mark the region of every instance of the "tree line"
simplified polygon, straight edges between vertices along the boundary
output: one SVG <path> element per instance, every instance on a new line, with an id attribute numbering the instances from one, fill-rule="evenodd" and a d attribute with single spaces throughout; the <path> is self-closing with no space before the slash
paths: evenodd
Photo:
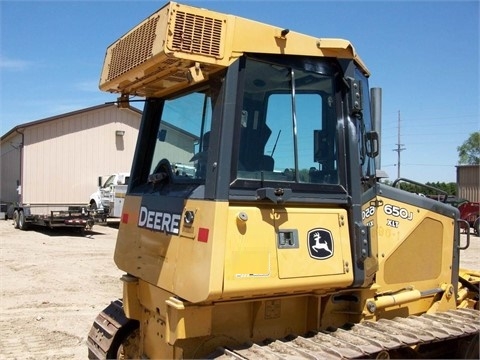
<path id="1" fill-rule="evenodd" d="M 444 182 L 427 182 L 424 187 L 408 182 L 400 182 L 397 187 L 403 190 L 423 195 L 441 200 L 444 195 L 434 189 L 438 189 L 446 193 L 451 196 L 457 196 L 457 184 L 453 182 L 446 183 Z M 462 145 L 457 147 L 459 158 L 459 164 L 478 165 L 480 164 L 480 132 L 477 131 L 470 134 L 470 135 Z M 381 182 L 388 185 L 393 185 L 393 181 L 385 180 Z M 457 201 L 461 201 L 461 199 L 457 199 Z"/>
<path id="2" fill-rule="evenodd" d="M 430 187 L 446 192 L 449 195 L 457 196 L 457 186 L 455 182 L 428 182 L 424 184 L 427 186 L 418 186 L 418 185 L 406 182 L 400 182 L 398 186 L 400 189 L 418 194 L 422 194 L 426 196 L 433 196 L 441 194 Z M 388 180 L 383 181 L 383 183 L 391 186 L 393 182 Z"/>

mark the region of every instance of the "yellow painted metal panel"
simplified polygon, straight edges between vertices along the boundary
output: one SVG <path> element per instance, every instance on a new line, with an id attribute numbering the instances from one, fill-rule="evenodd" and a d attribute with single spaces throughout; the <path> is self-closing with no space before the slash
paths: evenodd
<path id="1" fill-rule="evenodd" d="M 183 214 L 188 211 L 195 215 L 193 224 L 186 224 L 183 215 L 177 235 L 139 227 L 139 213 L 142 201 L 141 197 L 127 195 L 124 206 L 124 217 L 120 226 L 114 262 L 123 270 L 193 303 L 215 300 L 267 295 L 282 292 L 306 292 L 350 285 L 354 276 L 350 270 L 351 258 L 347 225 L 340 226 L 339 217 L 346 215 L 344 210 L 310 210 L 306 216 L 302 216 L 302 209 L 289 209 L 277 211 L 267 207 L 261 208 L 250 206 L 229 208 L 228 203 L 194 200 L 187 200 L 184 205 Z M 334 255 L 325 260 L 312 258 L 308 253 L 308 230 L 325 227 L 332 233 L 334 244 Z M 298 230 L 299 249 L 277 249 L 277 233 L 283 226 L 294 227 Z M 278 269 L 283 269 L 283 279 Z M 291 222 L 283 222 L 288 216 Z"/>
<path id="2" fill-rule="evenodd" d="M 376 283 L 381 287 L 382 291 L 399 289 L 415 284 L 415 288 L 422 290 L 433 289 L 442 284 L 451 283 L 451 270 L 453 259 L 453 246 L 454 232 L 453 219 L 426 209 L 383 197 L 377 197 L 380 205 L 373 210 L 373 214 L 365 220 L 371 227 L 372 236 L 378 238 L 378 248 L 379 270 L 376 276 Z"/>
<path id="3" fill-rule="evenodd" d="M 135 94 L 143 96 L 160 96 L 184 87 L 193 81 L 202 81 L 221 69 L 229 65 L 245 53 L 256 53 L 335 57 L 355 60 L 366 75 L 370 73 L 349 42 L 342 39 L 334 39 L 318 38 L 294 32 L 282 32 L 284 29 L 239 17 L 170 2 L 119 39 L 107 49 L 100 82 L 100 90 L 123 94 Z"/>
<path id="4" fill-rule="evenodd" d="M 194 225 L 186 226 L 182 218 L 179 228 L 179 234 L 175 235 L 138 226 L 141 203 L 141 197 L 126 195 L 115 253 L 115 261 L 119 268 L 146 281 L 192 302 L 199 302 L 221 297 L 223 274 L 223 261 L 225 228 L 220 225 L 225 223 L 226 203 L 190 200 L 185 202 L 184 209 L 193 211 L 195 215 Z M 207 235 L 203 237 L 198 237 L 200 232 Z"/>
<path id="5" fill-rule="evenodd" d="M 325 210 L 321 209 L 289 209 L 284 211 L 276 211 L 275 215 L 276 222 L 278 229 L 286 228 L 287 229 L 293 228 L 298 229 L 300 246 L 297 248 L 289 248 L 277 249 L 279 272 L 279 278 L 292 278 L 312 276 L 319 276 L 341 274 L 345 273 L 345 264 L 349 259 L 344 259 L 342 245 L 348 246 L 348 240 L 344 245 L 342 242 L 342 235 L 340 229 L 340 215 L 346 216 L 346 211 L 336 212 L 329 209 Z M 309 249 L 309 241 L 315 241 L 310 255 Z M 330 239 L 321 238 L 330 236 Z"/>
<path id="6" fill-rule="evenodd" d="M 225 261 L 224 298 L 237 298 L 285 293 L 306 292 L 351 284 L 353 276 L 350 270 L 351 258 L 348 229 L 346 225 L 340 225 L 339 216 L 346 216 L 344 210 L 332 210 L 289 208 L 274 209 L 270 207 L 246 206 L 230 206 L 228 218 L 228 234 L 225 252 Z M 315 259 L 309 253 L 308 247 L 316 243 L 308 244 L 309 233 L 314 234 L 317 229 L 331 232 L 335 248 L 334 254 L 324 259 Z M 291 247 L 279 245 L 281 232 L 288 234 L 295 234 L 297 244 Z"/>

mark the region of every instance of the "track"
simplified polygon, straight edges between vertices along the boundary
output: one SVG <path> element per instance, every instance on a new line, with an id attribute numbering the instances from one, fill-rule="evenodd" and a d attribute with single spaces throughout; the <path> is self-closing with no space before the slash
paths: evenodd
<path id="1" fill-rule="evenodd" d="M 369 321 L 354 325 L 348 330 L 338 329 L 332 332 L 319 332 L 307 337 L 293 336 L 280 340 L 274 340 L 268 341 L 264 344 L 248 344 L 241 348 L 228 349 L 220 348 L 210 358 L 223 359 L 328 359 L 351 358 L 390 358 L 393 353 L 404 357 L 406 352 L 411 356 L 417 357 L 414 348 L 434 344 L 438 355 L 446 354 L 441 349 L 440 343 L 445 344 L 449 347 L 459 347 L 463 349 L 462 356 L 478 358 L 478 337 L 480 330 L 480 312 L 472 309 L 458 309 L 442 313 L 426 314 L 404 318 L 396 318 L 392 320 L 381 319 L 375 322 Z M 469 341 L 458 345 L 464 339 Z"/>
<path id="2" fill-rule="evenodd" d="M 292 335 L 281 340 L 269 339 L 262 344 L 252 343 L 234 348 L 221 347 L 207 357 L 209 359 L 277 359 L 309 359 L 386 358 L 478 358 L 478 339 L 480 331 L 480 311 L 471 309 L 458 309 L 449 311 L 404 318 L 397 317 L 391 320 L 366 321 L 358 324 L 352 324 L 348 330 L 340 329 L 329 332 L 317 332 L 304 336 Z M 97 317 L 91 330 L 87 342 L 89 349 L 89 358 L 104 359 L 114 341 L 115 335 L 119 329 L 128 325 L 129 321 L 124 315 L 121 300 L 114 301 Z"/>

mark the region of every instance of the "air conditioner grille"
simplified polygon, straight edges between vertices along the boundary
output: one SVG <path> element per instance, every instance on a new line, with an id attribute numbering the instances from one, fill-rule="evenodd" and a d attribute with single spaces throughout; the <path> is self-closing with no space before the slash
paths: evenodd
<path id="1" fill-rule="evenodd" d="M 153 47 L 155 39 L 155 33 L 157 24 L 160 17 L 156 16 L 149 19 L 142 25 L 120 40 L 112 49 L 110 66 L 108 72 L 107 82 L 125 73 L 146 61 L 152 56 Z"/>
<path id="2" fill-rule="evenodd" d="M 209 17 L 188 13 L 181 11 L 176 11 L 174 30 L 172 42 L 173 50 L 177 50 L 189 53 L 198 54 L 208 56 L 220 57 L 221 53 L 221 49 L 222 27 L 223 21 Z"/>

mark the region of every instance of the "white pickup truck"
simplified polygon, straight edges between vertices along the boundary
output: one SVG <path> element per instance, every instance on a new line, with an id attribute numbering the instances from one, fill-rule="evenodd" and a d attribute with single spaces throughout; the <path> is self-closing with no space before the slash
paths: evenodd
<path id="1" fill-rule="evenodd" d="M 110 217 L 121 217 L 122 209 L 130 174 L 128 173 L 118 173 L 107 176 L 109 177 L 103 182 L 104 177 L 99 177 L 99 186 L 96 192 L 91 195 L 89 203 L 90 205 L 90 209 L 106 214 Z"/>

